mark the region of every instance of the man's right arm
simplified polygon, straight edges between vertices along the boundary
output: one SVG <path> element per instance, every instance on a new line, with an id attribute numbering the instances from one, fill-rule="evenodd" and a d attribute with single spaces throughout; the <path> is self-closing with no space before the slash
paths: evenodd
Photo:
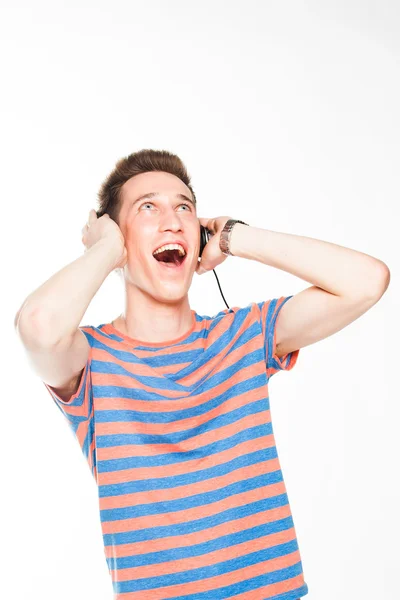
<path id="1" fill-rule="evenodd" d="M 77 259 L 59 271 L 27 297 L 15 318 L 15 327 L 35 372 L 44 382 L 53 387 L 65 402 L 78 390 L 81 376 L 89 355 L 90 346 L 84 333 L 79 329 L 79 325 L 92 299 L 110 272 L 114 269 L 118 258 L 115 251 L 107 239 L 101 239 Z"/>

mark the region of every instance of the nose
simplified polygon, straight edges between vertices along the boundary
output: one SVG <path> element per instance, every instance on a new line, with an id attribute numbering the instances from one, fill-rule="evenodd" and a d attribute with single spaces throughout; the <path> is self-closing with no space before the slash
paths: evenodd
<path id="1" fill-rule="evenodd" d="M 165 210 L 162 217 L 160 221 L 160 230 L 167 230 L 178 231 L 182 229 L 182 222 L 179 214 L 175 211 L 173 207 L 169 207 L 169 208 Z"/>

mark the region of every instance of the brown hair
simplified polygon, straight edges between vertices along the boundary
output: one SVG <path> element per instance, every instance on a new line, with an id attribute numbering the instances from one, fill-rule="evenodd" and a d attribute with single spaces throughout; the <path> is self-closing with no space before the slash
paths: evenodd
<path id="1" fill-rule="evenodd" d="M 164 150 L 143 149 L 118 160 L 113 170 L 102 183 L 98 193 L 99 209 L 96 216 L 100 217 L 106 213 L 119 225 L 119 216 L 122 198 L 121 189 L 124 183 L 132 177 L 142 173 L 153 171 L 161 171 L 171 173 L 183 181 L 191 191 L 194 203 L 196 206 L 196 198 L 190 182 L 191 178 L 182 160 L 176 155 Z"/>

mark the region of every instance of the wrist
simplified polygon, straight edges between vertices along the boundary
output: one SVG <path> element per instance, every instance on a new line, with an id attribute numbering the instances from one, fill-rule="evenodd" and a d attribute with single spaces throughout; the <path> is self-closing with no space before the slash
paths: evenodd
<path id="1" fill-rule="evenodd" d="M 222 253 L 226 255 L 236 255 L 236 243 L 232 241 L 234 231 L 241 228 L 248 227 L 248 224 L 242 221 L 234 219 L 228 219 L 225 224 L 221 232 L 220 237 L 219 246 Z M 238 236 L 235 235 L 235 241 Z"/>
<path id="2" fill-rule="evenodd" d="M 231 234 L 230 245 L 230 249 L 233 256 L 241 257 L 241 251 L 240 249 L 244 247 L 242 241 L 243 239 L 243 235 L 247 235 L 249 226 L 240 223 L 236 223 L 232 230 Z"/>
<path id="3" fill-rule="evenodd" d="M 121 259 L 121 253 L 119 248 L 105 238 L 100 238 L 89 250 L 98 256 L 101 263 L 106 269 L 110 273 L 117 268 L 119 260 Z"/>

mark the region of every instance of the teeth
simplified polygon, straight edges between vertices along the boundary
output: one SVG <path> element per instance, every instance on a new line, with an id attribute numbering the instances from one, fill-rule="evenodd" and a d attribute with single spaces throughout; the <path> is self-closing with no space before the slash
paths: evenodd
<path id="1" fill-rule="evenodd" d="M 165 250 L 170 250 L 175 249 L 179 250 L 179 254 L 183 257 L 186 253 L 183 247 L 179 244 L 168 244 L 163 246 L 162 246 L 159 248 L 154 252 L 153 251 L 153 255 L 157 254 Z"/>

